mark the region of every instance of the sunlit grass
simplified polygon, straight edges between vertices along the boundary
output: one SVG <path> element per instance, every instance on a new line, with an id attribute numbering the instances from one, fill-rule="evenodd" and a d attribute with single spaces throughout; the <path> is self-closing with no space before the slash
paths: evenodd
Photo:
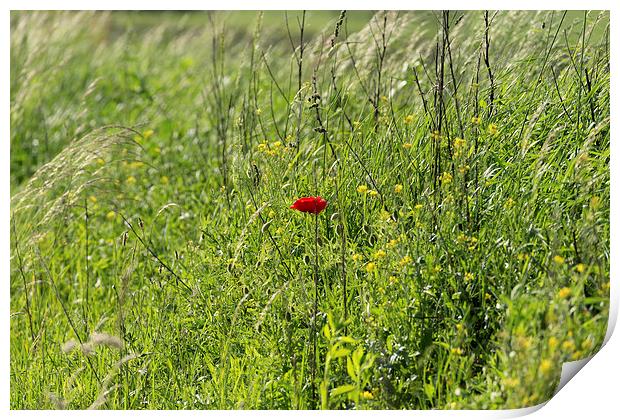
<path id="1" fill-rule="evenodd" d="M 539 404 L 552 396 L 563 362 L 587 357 L 599 347 L 606 332 L 609 297 L 609 12 L 488 12 L 457 12 L 323 13 L 298 11 L 287 14 L 189 14 L 62 12 L 12 12 L 11 22 L 11 408 L 206 409 L 342 409 L 515 408 Z M 289 209 L 296 198 L 319 195 L 330 202 L 317 218 Z"/>

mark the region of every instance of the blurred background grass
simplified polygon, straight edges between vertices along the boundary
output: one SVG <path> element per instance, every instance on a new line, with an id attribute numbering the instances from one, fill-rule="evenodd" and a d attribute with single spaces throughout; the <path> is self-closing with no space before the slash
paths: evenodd
<path id="1" fill-rule="evenodd" d="M 562 362 L 593 354 L 606 329 L 609 286 L 609 12 L 508 11 L 490 12 L 490 67 L 494 77 L 494 100 L 484 61 L 485 11 L 463 12 L 349 12 L 331 50 L 338 12 L 307 12 L 303 75 L 298 81 L 299 12 L 288 13 L 293 47 L 288 38 L 283 12 L 254 13 L 118 12 L 11 12 L 11 407 L 17 408 L 301 408 L 517 408 L 542 402 L 552 394 Z M 295 197 L 322 193 L 331 202 L 319 219 L 319 315 L 314 318 L 314 220 L 288 209 Z M 448 17 L 456 84 L 445 61 L 443 102 L 439 101 L 438 57 L 443 17 Z M 318 319 L 317 379 L 311 376 L 312 320 Z M 381 37 L 390 34 L 383 63 Z M 318 397 L 311 392 L 312 384 L 326 391 Z"/>

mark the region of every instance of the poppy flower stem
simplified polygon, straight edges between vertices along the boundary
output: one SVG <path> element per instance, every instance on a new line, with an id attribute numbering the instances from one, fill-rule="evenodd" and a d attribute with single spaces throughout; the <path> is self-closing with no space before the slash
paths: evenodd
<path id="1" fill-rule="evenodd" d="M 315 258 L 314 265 L 314 305 L 309 333 L 308 342 L 312 341 L 312 351 L 309 356 L 310 362 L 311 384 L 311 398 L 310 405 L 314 408 L 318 408 L 318 402 L 316 386 L 317 354 L 317 326 L 319 286 L 319 215 L 326 207 L 329 202 L 318 195 L 316 196 L 302 197 L 296 200 L 290 207 L 291 209 L 305 213 L 309 213 L 314 214 L 315 234 L 315 247 L 314 254 Z"/>
<path id="2" fill-rule="evenodd" d="M 312 397 L 313 405 L 316 405 L 317 401 L 316 388 L 316 368 L 317 346 L 317 340 L 316 333 L 317 329 L 318 303 L 318 260 L 318 213 L 315 213 L 315 253 L 314 276 L 314 304 L 312 330 L 312 334 L 313 350 L 311 368 L 312 392 Z"/>

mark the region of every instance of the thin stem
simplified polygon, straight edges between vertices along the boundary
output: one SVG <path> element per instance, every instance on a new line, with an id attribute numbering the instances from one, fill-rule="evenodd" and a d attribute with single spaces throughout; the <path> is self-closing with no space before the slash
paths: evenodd
<path id="1" fill-rule="evenodd" d="M 43 258 L 41 254 L 39 249 L 36 249 L 37 255 L 42 264 L 45 271 L 53 288 L 56 297 L 62 309 L 66 319 L 81 347 L 84 343 L 84 342 L 77 329 L 71 317 L 65 304 L 62 299 L 58 290 L 57 285 L 52 274 L 50 269 L 47 263 Z M 101 381 L 91 361 L 88 356 L 84 356 L 89 366 L 99 385 L 101 385 Z"/>
<path id="2" fill-rule="evenodd" d="M 89 199 L 85 198 L 84 203 L 84 211 L 85 245 L 85 274 L 84 297 L 84 301 L 82 305 L 82 309 L 84 324 L 84 328 L 85 334 L 88 334 L 88 314 L 87 312 L 89 304 L 89 287 L 90 283 L 89 274 L 89 224 L 88 201 Z"/>
<path id="3" fill-rule="evenodd" d="M 316 328 L 318 309 L 318 213 L 315 213 L 315 254 L 314 287 L 314 310 L 312 326 L 312 331 L 313 351 L 311 367 L 312 389 L 312 394 L 313 404 L 316 404 L 316 361 L 317 349 Z"/>
<path id="4" fill-rule="evenodd" d="M 347 289 L 346 266 L 346 232 L 343 220 L 341 219 L 340 225 L 342 230 L 341 235 L 341 255 L 342 273 L 343 295 L 343 301 L 344 317 L 345 323 L 348 318 L 347 301 Z M 346 334 L 346 323 L 345 325 L 345 336 Z"/>
<path id="5" fill-rule="evenodd" d="M 155 260 L 175 278 L 177 283 L 177 288 L 179 283 L 185 287 L 187 291 L 192 292 L 192 289 L 169 265 L 164 262 L 154 250 L 153 247 L 149 246 L 141 236 L 137 232 L 132 224 L 127 220 L 123 214 L 118 213 L 126 224 L 130 228 L 134 235 L 138 240 Z"/>
<path id="6" fill-rule="evenodd" d="M 21 278 L 22 278 L 26 300 L 26 312 L 28 319 L 29 323 L 29 327 L 32 341 L 34 344 L 35 338 L 33 324 L 32 316 L 30 308 L 29 291 L 24 271 L 23 270 L 23 261 L 19 249 L 19 245 L 18 238 L 15 226 L 15 217 L 13 214 L 12 220 L 12 224 L 13 236 L 15 240 L 15 248 L 18 261 L 18 266 Z"/>
<path id="7" fill-rule="evenodd" d="M 484 38 L 485 42 L 484 59 L 484 63 L 486 67 L 490 84 L 489 103 L 488 119 L 492 116 L 495 96 L 495 91 L 494 76 L 491 69 L 489 58 L 489 52 L 490 42 L 489 35 L 490 27 L 489 16 L 489 12 L 485 11 L 484 19 L 485 23 L 485 34 Z"/>

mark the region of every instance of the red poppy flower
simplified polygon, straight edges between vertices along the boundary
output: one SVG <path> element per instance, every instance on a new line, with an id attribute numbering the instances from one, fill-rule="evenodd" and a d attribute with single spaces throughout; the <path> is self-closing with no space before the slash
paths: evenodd
<path id="1" fill-rule="evenodd" d="M 303 212 L 317 214 L 323 211 L 326 207 L 328 203 L 327 201 L 319 196 L 314 197 L 304 197 L 300 198 L 293 203 L 290 207 L 292 209 Z"/>

